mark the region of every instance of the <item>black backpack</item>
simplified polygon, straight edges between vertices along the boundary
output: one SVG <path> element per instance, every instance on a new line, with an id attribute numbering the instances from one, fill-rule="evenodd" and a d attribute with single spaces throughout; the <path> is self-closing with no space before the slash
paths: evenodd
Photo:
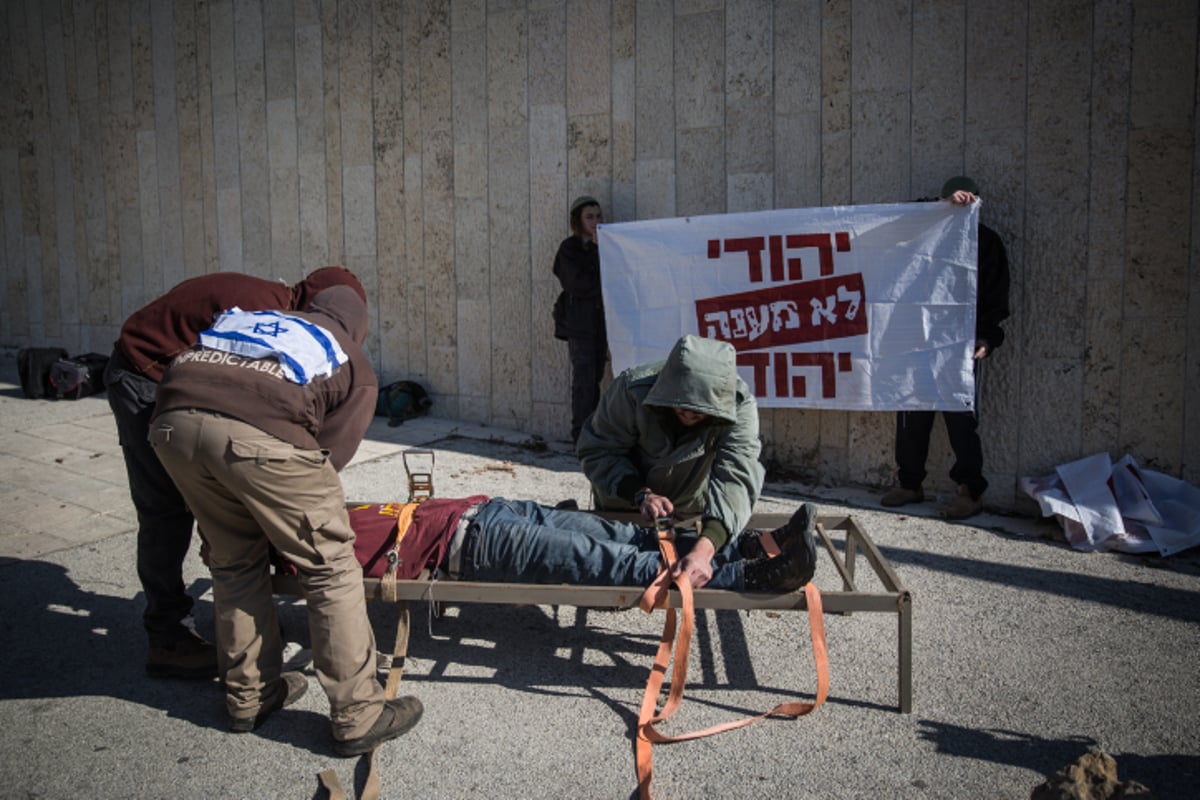
<path id="1" fill-rule="evenodd" d="M 55 396 L 55 391 L 50 381 L 50 371 L 55 362 L 68 356 L 68 352 L 62 348 L 52 347 L 31 347 L 20 349 L 17 354 L 17 361 L 20 384 L 25 397 L 35 399 Z"/>
<path id="2" fill-rule="evenodd" d="M 412 381 L 398 381 L 379 388 L 375 415 L 388 417 L 388 426 L 393 427 L 400 425 L 403 421 L 426 413 L 433 403 L 426 391 L 419 383 Z"/>
<path id="3" fill-rule="evenodd" d="M 77 399 L 104 391 L 103 375 L 109 357 L 95 353 L 89 353 L 71 358 L 58 358 L 50 368 L 49 382 L 53 389 L 55 397 L 59 399 Z"/>

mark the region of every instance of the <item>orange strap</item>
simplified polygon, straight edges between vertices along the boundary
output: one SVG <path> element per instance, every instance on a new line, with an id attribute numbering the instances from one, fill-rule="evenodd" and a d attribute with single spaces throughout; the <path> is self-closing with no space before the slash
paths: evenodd
<path id="1" fill-rule="evenodd" d="M 676 645 L 676 609 L 667 607 L 672 567 L 677 559 L 673 541 L 673 531 L 659 527 L 659 543 L 664 565 L 639 602 L 639 607 L 648 612 L 656 608 L 666 608 L 667 614 L 657 653 L 648 679 L 639 714 L 636 747 L 636 767 L 640 798 L 649 800 L 653 766 L 652 747 L 653 743 L 671 743 L 695 739 L 746 726 L 768 717 L 796 718 L 815 710 L 827 699 L 829 685 L 828 664 L 821 597 L 818 589 L 810 582 L 804 588 L 809 619 L 818 686 L 814 702 L 789 701 L 757 715 L 716 725 L 705 729 L 676 736 L 667 736 L 656 730 L 655 725 L 668 719 L 677 711 L 682 701 L 691 639 L 694 626 L 694 598 L 690 581 L 684 573 L 675 582 L 680 592 L 683 620 Z M 668 699 L 661 712 L 656 715 L 654 711 L 674 648 L 674 665 Z"/>
<path id="2" fill-rule="evenodd" d="M 397 624 L 397 632 L 393 656 L 385 689 L 385 697 L 389 700 L 396 698 L 403 673 L 405 656 L 407 651 L 409 634 L 409 614 L 407 603 L 403 604 Z M 381 581 L 381 593 L 386 601 L 398 602 L 396 583 L 397 563 L 394 556 L 411 523 L 418 503 L 407 503 L 402 506 L 398 517 L 396 542 L 389 554 L 389 565 Z M 358 800 L 379 800 L 381 792 L 381 783 L 374 763 L 375 749 L 365 754 L 367 767 L 367 778 Z M 319 780 L 329 794 L 329 800 L 347 800 L 347 796 L 334 769 L 325 769 L 318 774 Z"/>
<path id="3" fill-rule="evenodd" d="M 398 602 L 397 584 L 396 586 L 398 564 L 397 555 L 401 543 L 411 525 L 413 517 L 419 503 L 406 503 L 401 505 L 397 518 L 397 530 L 396 539 L 388 554 L 388 565 L 380 582 L 381 598 L 388 602 Z"/>

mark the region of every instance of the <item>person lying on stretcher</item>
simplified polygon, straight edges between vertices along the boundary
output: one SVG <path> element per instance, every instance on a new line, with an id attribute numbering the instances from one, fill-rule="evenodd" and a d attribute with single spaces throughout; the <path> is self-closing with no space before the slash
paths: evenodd
<path id="1" fill-rule="evenodd" d="M 662 566 L 656 530 L 632 523 L 609 520 L 588 512 L 560 509 L 531 501 L 475 496 L 461 499 L 429 499 L 417 505 L 381 504 L 350 506 L 349 514 L 357 536 L 356 552 L 367 576 L 383 576 L 397 531 L 400 539 L 395 551 L 397 578 L 416 578 L 426 569 L 437 568 L 441 576 L 466 581 L 617 586 L 648 586 Z M 813 532 L 818 510 L 808 503 L 801 505 L 785 526 L 770 532 L 779 551 L 773 558 L 767 554 L 756 530 L 743 532 L 734 542 L 719 551 L 713 561 L 711 578 L 700 585 L 718 589 L 791 593 L 809 582 L 815 570 L 816 554 Z M 681 561 L 698 539 L 694 530 L 679 529 L 675 541 Z"/>

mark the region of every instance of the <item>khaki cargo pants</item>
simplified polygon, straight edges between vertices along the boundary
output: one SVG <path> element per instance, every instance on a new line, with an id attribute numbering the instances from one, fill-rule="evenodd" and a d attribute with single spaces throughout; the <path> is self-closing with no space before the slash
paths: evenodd
<path id="1" fill-rule="evenodd" d="M 216 617 L 217 649 L 226 683 L 228 714 L 238 718 L 255 717 L 267 694 L 277 690 L 282 664 L 282 644 L 269 575 L 269 543 L 297 566 L 307 605 L 316 675 L 329 698 L 334 739 L 342 740 L 364 736 L 381 712 L 386 695 L 376 676 L 375 638 L 367 616 L 361 569 L 353 552 L 353 538 L 340 479 L 322 451 L 302 450 L 241 421 L 207 411 L 175 410 L 160 415 L 150 427 L 150 442 L 193 512 L 210 545 Z"/>

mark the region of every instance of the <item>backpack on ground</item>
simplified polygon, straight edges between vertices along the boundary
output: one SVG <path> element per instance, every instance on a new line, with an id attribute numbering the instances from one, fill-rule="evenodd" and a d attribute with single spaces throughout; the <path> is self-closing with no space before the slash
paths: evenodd
<path id="1" fill-rule="evenodd" d="M 35 399 L 55 396 L 55 391 L 50 381 L 50 371 L 55 362 L 68 356 L 68 351 L 57 347 L 30 347 L 18 350 L 17 361 L 21 389 L 26 398 Z"/>
<path id="2" fill-rule="evenodd" d="M 77 399 L 104 391 L 103 375 L 109 357 L 95 353 L 89 353 L 74 357 L 65 357 L 57 359 L 50 368 L 49 381 L 54 392 L 52 396 L 61 399 Z"/>
<path id="3" fill-rule="evenodd" d="M 426 413 L 433 403 L 426 391 L 420 384 L 413 381 L 398 381 L 379 388 L 375 416 L 386 416 L 390 427 L 398 426 L 404 421 Z"/>

